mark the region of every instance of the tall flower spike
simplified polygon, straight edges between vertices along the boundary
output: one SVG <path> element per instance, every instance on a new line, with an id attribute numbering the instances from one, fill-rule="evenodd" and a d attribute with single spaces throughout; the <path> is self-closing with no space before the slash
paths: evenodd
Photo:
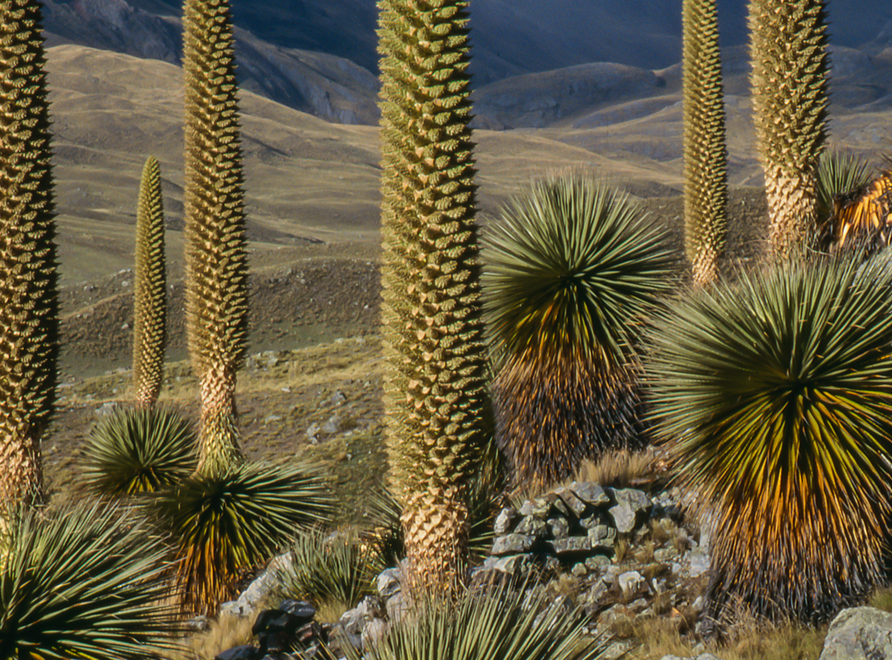
<path id="1" fill-rule="evenodd" d="M 161 388 L 166 337 L 166 283 L 164 221 L 161 187 L 160 167 L 156 158 L 150 156 L 146 161 L 142 174 L 138 204 L 136 234 L 133 343 L 133 374 L 137 404 L 149 409 L 155 405 Z"/>
<path id="2" fill-rule="evenodd" d="M 685 251 L 691 266 L 695 284 L 705 284 L 717 279 L 719 262 L 724 252 L 727 232 L 727 160 L 725 134 L 725 115 L 716 0 L 683 0 L 683 76 L 684 98 L 684 165 Z"/>
<path id="3" fill-rule="evenodd" d="M 53 181 L 51 172 L 50 131 L 41 6 L 37 0 L 0 0 L 0 506 L 37 503 L 43 498 L 40 441 L 50 419 L 54 405 L 58 348 L 58 313 Z"/>
<path id="4" fill-rule="evenodd" d="M 248 311 L 243 179 L 231 10 L 228 0 L 186 0 L 184 18 L 185 129 L 186 301 L 188 344 L 194 369 L 200 381 L 201 394 L 200 451 L 199 473 L 216 473 L 242 461 L 236 419 L 235 392 L 237 371 L 245 355 Z"/>
<path id="5" fill-rule="evenodd" d="M 475 222 L 476 187 L 470 124 L 471 116 L 467 0 L 379 0 L 379 49 L 381 57 L 382 160 L 383 314 L 388 373 L 385 395 L 388 446 L 395 493 L 401 505 L 406 549 L 415 590 L 448 589 L 464 579 L 468 533 L 467 482 L 480 456 L 490 418 L 486 390 L 486 363 L 480 306 L 477 231 Z"/>
<path id="6" fill-rule="evenodd" d="M 754 119 L 765 180 L 770 220 L 770 240 L 774 253 L 782 259 L 794 256 L 817 242 L 816 212 L 816 168 L 825 143 L 828 105 L 828 62 L 825 0 L 751 0 L 749 17 L 752 43 L 752 76 Z"/>

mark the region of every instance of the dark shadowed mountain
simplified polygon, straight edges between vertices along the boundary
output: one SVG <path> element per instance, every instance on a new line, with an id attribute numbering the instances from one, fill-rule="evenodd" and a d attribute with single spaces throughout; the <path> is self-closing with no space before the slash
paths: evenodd
<path id="1" fill-rule="evenodd" d="M 491 126 L 540 125 L 552 114 L 564 116 L 576 111 L 543 109 L 545 120 L 531 118 L 529 109 L 520 110 L 521 117 L 505 117 L 500 104 L 510 103 L 511 78 L 565 69 L 552 83 L 558 90 L 549 90 L 549 76 L 520 79 L 521 88 L 564 97 L 577 85 L 596 87 L 595 97 L 603 98 L 605 89 L 619 88 L 621 96 L 649 84 L 647 71 L 669 68 L 681 59 L 681 0 L 596 0 L 472 0 L 473 68 L 478 94 L 483 123 Z M 287 105 L 339 123 L 373 123 L 376 118 L 375 1 L 363 0 L 232 0 L 243 87 Z M 174 63 L 178 61 L 181 0 L 46 0 L 46 26 L 53 43 L 68 42 Z M 880 56 L 892 43 L 892 3 L 887 0 L 834 0 L 829 3 L 833 45 L 861 49 L 867 56 Z M 745 8 L 743 0 L 719 0 L 723 44 L 729 48 L 744 44 L 747 38 Z M 581 80 L 600 71 L 609 77 L 603 83 Z M 577 67 L 594 63 L 613 63 L 622 67 Z M 582 107 L 586 102 L 584 93 L 571 102 Z M 497 95 L 488 99 L 484 87 Z"/>

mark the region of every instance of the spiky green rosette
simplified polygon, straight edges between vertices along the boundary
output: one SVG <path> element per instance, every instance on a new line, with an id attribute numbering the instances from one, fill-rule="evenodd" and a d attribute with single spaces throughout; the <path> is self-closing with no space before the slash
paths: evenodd
<path id="1" fill-rule="evenodd" d="M 142 174 L 138 202 L 136 232 L 134 304 L 133 347 L 133 374 L 137 404 L 146 407 L 154 406 L 159 394 L 162 382 L 166 333 L 166 282 L 164 220 L 161 185 L 160 167 L 156 158 L 150 156 L 146 161 Z"/>
<path id="2" fill-rule="evenodd" d="M 50 131 L 41 6 L 37 0 L 0 0 L 0 175 L 0 507 L 15 506 L 21 502 L 36 502 L 43 499 L 40 441 L 53 411 L 58 349 L 58 315 L 53 183 L 51 170 Z"/>
<path id="3" fill-rule="evenodd" d="M 727 232 L 727 153 L 725 137 L 725 113 L 716 0 L 683 0 L 683 79 L 684 101 L 684 166 L 685 252 L 691 266 L 695 284 L 705 284 L 717 279 L 719 261 L 724 252 Z"/>
<path id="4" fill-rule="evenodd" d="M 890 511 L 892 436 L 892 264 L 889 257 L 877 257 L 859 269 L 857 260 L 821 260 L 809 265 L 789 263 L 780 268 L 741 277 L 737 286 L 726 285 L 678 302 L 657 325 L 649 364 L 651 403 L 661 436 L 672 442 L 681 480 L 718 508 L 712 548 L 712 578 L 709 590 L 709 614 L 718 619 L 726 605 L 742 603 L 758 614 L 773 618 L 790 617 L 813 623 L 829 620 L 839 609 L 856 604 L 881 580 L 882 552 Z"/>
<path id="5" fill-rule="evenodd" d="M 775 254 L 782 258 L 801 253 L 803 248 L 813 246 L 816 239 L 816 167 L 825 142 L 828 107 L 828 61 L 825 4 L 824 0 L 751 0 L 749 14 L 751 46 L 754 121 L 765 180 L 770 219 L 770 241 Z"/>
<path id="6" fill-rule="evenodd" d="M 363 598 L 374 593 L 374 581 L 380 571 L 371 560 L 373 550 L 354 535 L 345 532 L 329 533 L 316 528 L 299 533 L 291 543 L 291 563 L 276 572 L 276 581 L 280 585 L 281 597 L 310 601 L 318 608 L 322 606 L 338 607 L 343 611 L 354 608 Z"/>
<path id="7" fill-rule="evenodd" d="M 825 251 L 833 249 L 846 229 L 840 225 L 840 212 L 844 206 L 858 199 L 867 189 L 873 179 L 871 172 L 866 161 L 854 155 L 833 150 L 822 153 L 817 170 L 817 183 L 818 189 L 817 208 L 818 248 Z"/>
<path id="8" fill-rule="evenodd" d="M 487 436 L 488 411 L 483 325 L 480 314 L 477 230 L 474 222 L 476 190 L 470 126 L 471 115 L 467 0 L 379 0 L 379 51 L 381 56 L 383 293 L 383 318 L 388 369 L 385 391 L 388 446 L 395 493 L 402 506 L 407 552 L 414 582 L 418 588 L 448 588 L 463 579 L 468 531 L 466 486 Z"/>
<path id="9" fill-rule="evenodd" d="M 293 462 L 286 465 L 259 463 L 242 464 L 217 475 L 196 474 L 172 488 L 158 493 L 151 502 L 154 515 L 177 545 L 177 578 L 182 590 L 182 607 L 215 616 L 219 604 L 235 596 L 238 576 L 269 559 L 280 545 L 286 542 L 297 528 L 325 521 L 331 509 L 330 497 L 320 474 L 310 466 Z"/>
<path id="10" fill-rule="evenodd" d="M 139 660 L 171 657 L 169 652 L 183 650 L 172 638 L 183 631 L 177 620 L 178 611 L 163 603 L 169 598 L 171 587 L 167 579 L 170 567 L 166 560 L 167 549 L 161 538 L 148 530 L 145 522 L 128 516 L 124 509 L 95 505 L 64 507 L 48 518 L 39 511 L 24 512 L 14 525 L 11 550 L 0 572 L 0 657 L 22 660 L 85 658 L 96 660 Z"/>
<path id="11" fill-rule="evenodd" d="M 511 590 L 505 587 L 470 591 L 458 603 L 438 597 L 429 597 L 415 603 L 415 611 L 392 625 L 391 630 L 372 646 L 374 657 L 380 660 L 475 660 L 486 658 L 505 660 L 597 660 L 605 656 L 607 644 L 605 639 L 585 634 L 586 615 L 577 607 L 569 611 L 553 606 L 553 600 L 542 590 Z M 345 644 L 348 660 L 360 660 L 360 652 Z"/>
<path id="12" fill-rule="evenodd" d="M 638 444 L 637 340 L 645 321 L 671 287 L 672 262 L 661 231 L 644 219 L 628 197 L 583 174 L 537 181 L 526 195 L 515 199 L 502 213 L 485 238 L 484 303 L 497 373 L 493 388 L 499 444 L 512 460 L 517 481 L 545 487 L 570 476 L 584 458 L 595 457 L 606 447 Z"/>
<path id="13" fill-rule="evenodd" d="M 201 451 L 199 470 L 209 473 L 225 471 L 228 465 L 241 460 L 235 402 L 236 373 L 245 355 L 248 305 L 243 179 L 231 10 L 228 0 L 185 0 L 183 62 L 185 80 L 185 174 L 186 308 L 188 343 L 194 370 L 200 381 L 202 406 L 200 427 Z"/>
<path id="14" fill-rule="evenodd" d="M 139 407 L 118 409 L 100 421 L 92 433 L 84 450 L 85 463 L 84 478 L 89 488 L 97 495 L 114 498 L 153 492 L 172 486 L 189 476 L 195 469 L 197 462 L 197 440 L 192 425 L 175 411 L 162 408 L 149 408 Z"/>

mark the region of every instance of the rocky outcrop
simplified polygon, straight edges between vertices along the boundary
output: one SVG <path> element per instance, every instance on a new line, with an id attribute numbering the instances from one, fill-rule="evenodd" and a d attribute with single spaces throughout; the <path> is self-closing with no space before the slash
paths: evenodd
<path id="1" fill-rule="evenodd" d="M 830 625 L 819 660 L 892 660 L 892 613 L 886 612 L 870 607 L 848 608 L 839 613 Z"/>

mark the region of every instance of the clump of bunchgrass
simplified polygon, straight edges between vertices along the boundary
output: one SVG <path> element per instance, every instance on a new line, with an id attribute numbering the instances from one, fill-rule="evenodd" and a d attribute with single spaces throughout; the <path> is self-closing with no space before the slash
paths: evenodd
<path id="1" fill-rule="evenodd" d="M 423 601 L 416 601 L 413 608 L 398 622 L 392 623 L 389 632 L 373 646 L 375 657 L 381 660 L 477 660 L 481 658 L 497 658 L 501 660 L 596 660 L 602 656 L 605 648 L 604 639 L 588 636 L 585 631 L 586 617 L 579 608 L 568 611 L 553 605 L 551 600 L 541 589 L 531 593 L 500 587 L 465 593 L 457 602 L 447 598 L 432 596 Z M 357 652 L 348 647 L 348 659 L 358 660 Z"/>
<path id="2" fill-rule="evenodd" d="M 231 467 L 225 472 L 208 475 L 196 474 L 170 489 L 158 493 L 150 504 L 151 510 L 177 546 L 177 577 L 182 590 L 182 606 L 215 615 L 217 606 L 234 595 L 236 582 L 241 573 L 255 567 L 272 556 L 278 547 L 286 543 L 297 529 L 326 521 L 332 505 L 320 472 L 304 464 L 275 465 L 266 463 L 249 463 Z"/>
<path id="3" fill-rule="evenodd" d="M 862 602 L 883 577 L 883 549 L 889 526 L 892 440 L 892 266 L 889 255 L 879 255 L 863 264 L 857 259 L 817 259 L 810 263 L 788 263 L 753 274 L 743 274 L 736 285 L 723 284 L 678 301 L 660 321 L 652 336 L 649 366 L 651 401 L 660 436 L 670 442 L 681 480 L 718 509 L 712 545 L 708 616 L 720 620 L 727 603 L 738 602 L 759 617 L 824 623 L 842 608 Z"/>
<path id="4" fill-rule="evenodd" d="M 517 481 L 544 487 L 569 477 L 583 459 L 595 457 L 609 447 L 642 445 L 638 386 L 638 340 L 645 322 L 671 287 L 673 262 L 664 240 L 664 232 L 645 218 L 629 197 L 588 176 L 577 174 L 538 181 L 527 194 L 514 200 L 490 227 L 484 242 L 483 297 L 496 373 L 492 388 L 499 443 L 511 460 Z"/>
<path id="5" fill-rule="evenodd" d="M 84 450 L 85 471 L 84 478 L 89 489 L 97 495 L 114 498 L 153 492 L 172 486 L 186 478 L 194 471 L 197 464 L 197 437 L 192 424 L 174 410 L 162 408 L 124 407 L 115 410 L 101 420 L 93 431 Z"/>
<path id="6" fill-rule="evenodd" d="M 162 539 L 147 528 L 145 521 L 129 514 L 124 508 L 95 504 L 66 506 L 49 513 L 39 510 L 24 510 L 12 518 L 8 551 L 0 563 L 0 658 L 63 660 L 69 658 L 90 658 L 96 660 L 138 660 L 167 657 L 169 652 L 179 649 L 172 636 L 181 633 L 176 608 L 164 604 L 171 596 L 169 553 Z"/>
<path id="7" fill-rule="evenodd" d="M 373 549 L 354 534 L 343 532 L 326 533 L 316 528 L 299 533 L 291 543 L 291 564 L 276 573 L 282 597 L 309 601 L 321 612 L 336 613 L 335 620 L 343 612 L 356 606 L 363 597 L 374 592 L 372 581 L 376 575 L 371 558 Z"/>

